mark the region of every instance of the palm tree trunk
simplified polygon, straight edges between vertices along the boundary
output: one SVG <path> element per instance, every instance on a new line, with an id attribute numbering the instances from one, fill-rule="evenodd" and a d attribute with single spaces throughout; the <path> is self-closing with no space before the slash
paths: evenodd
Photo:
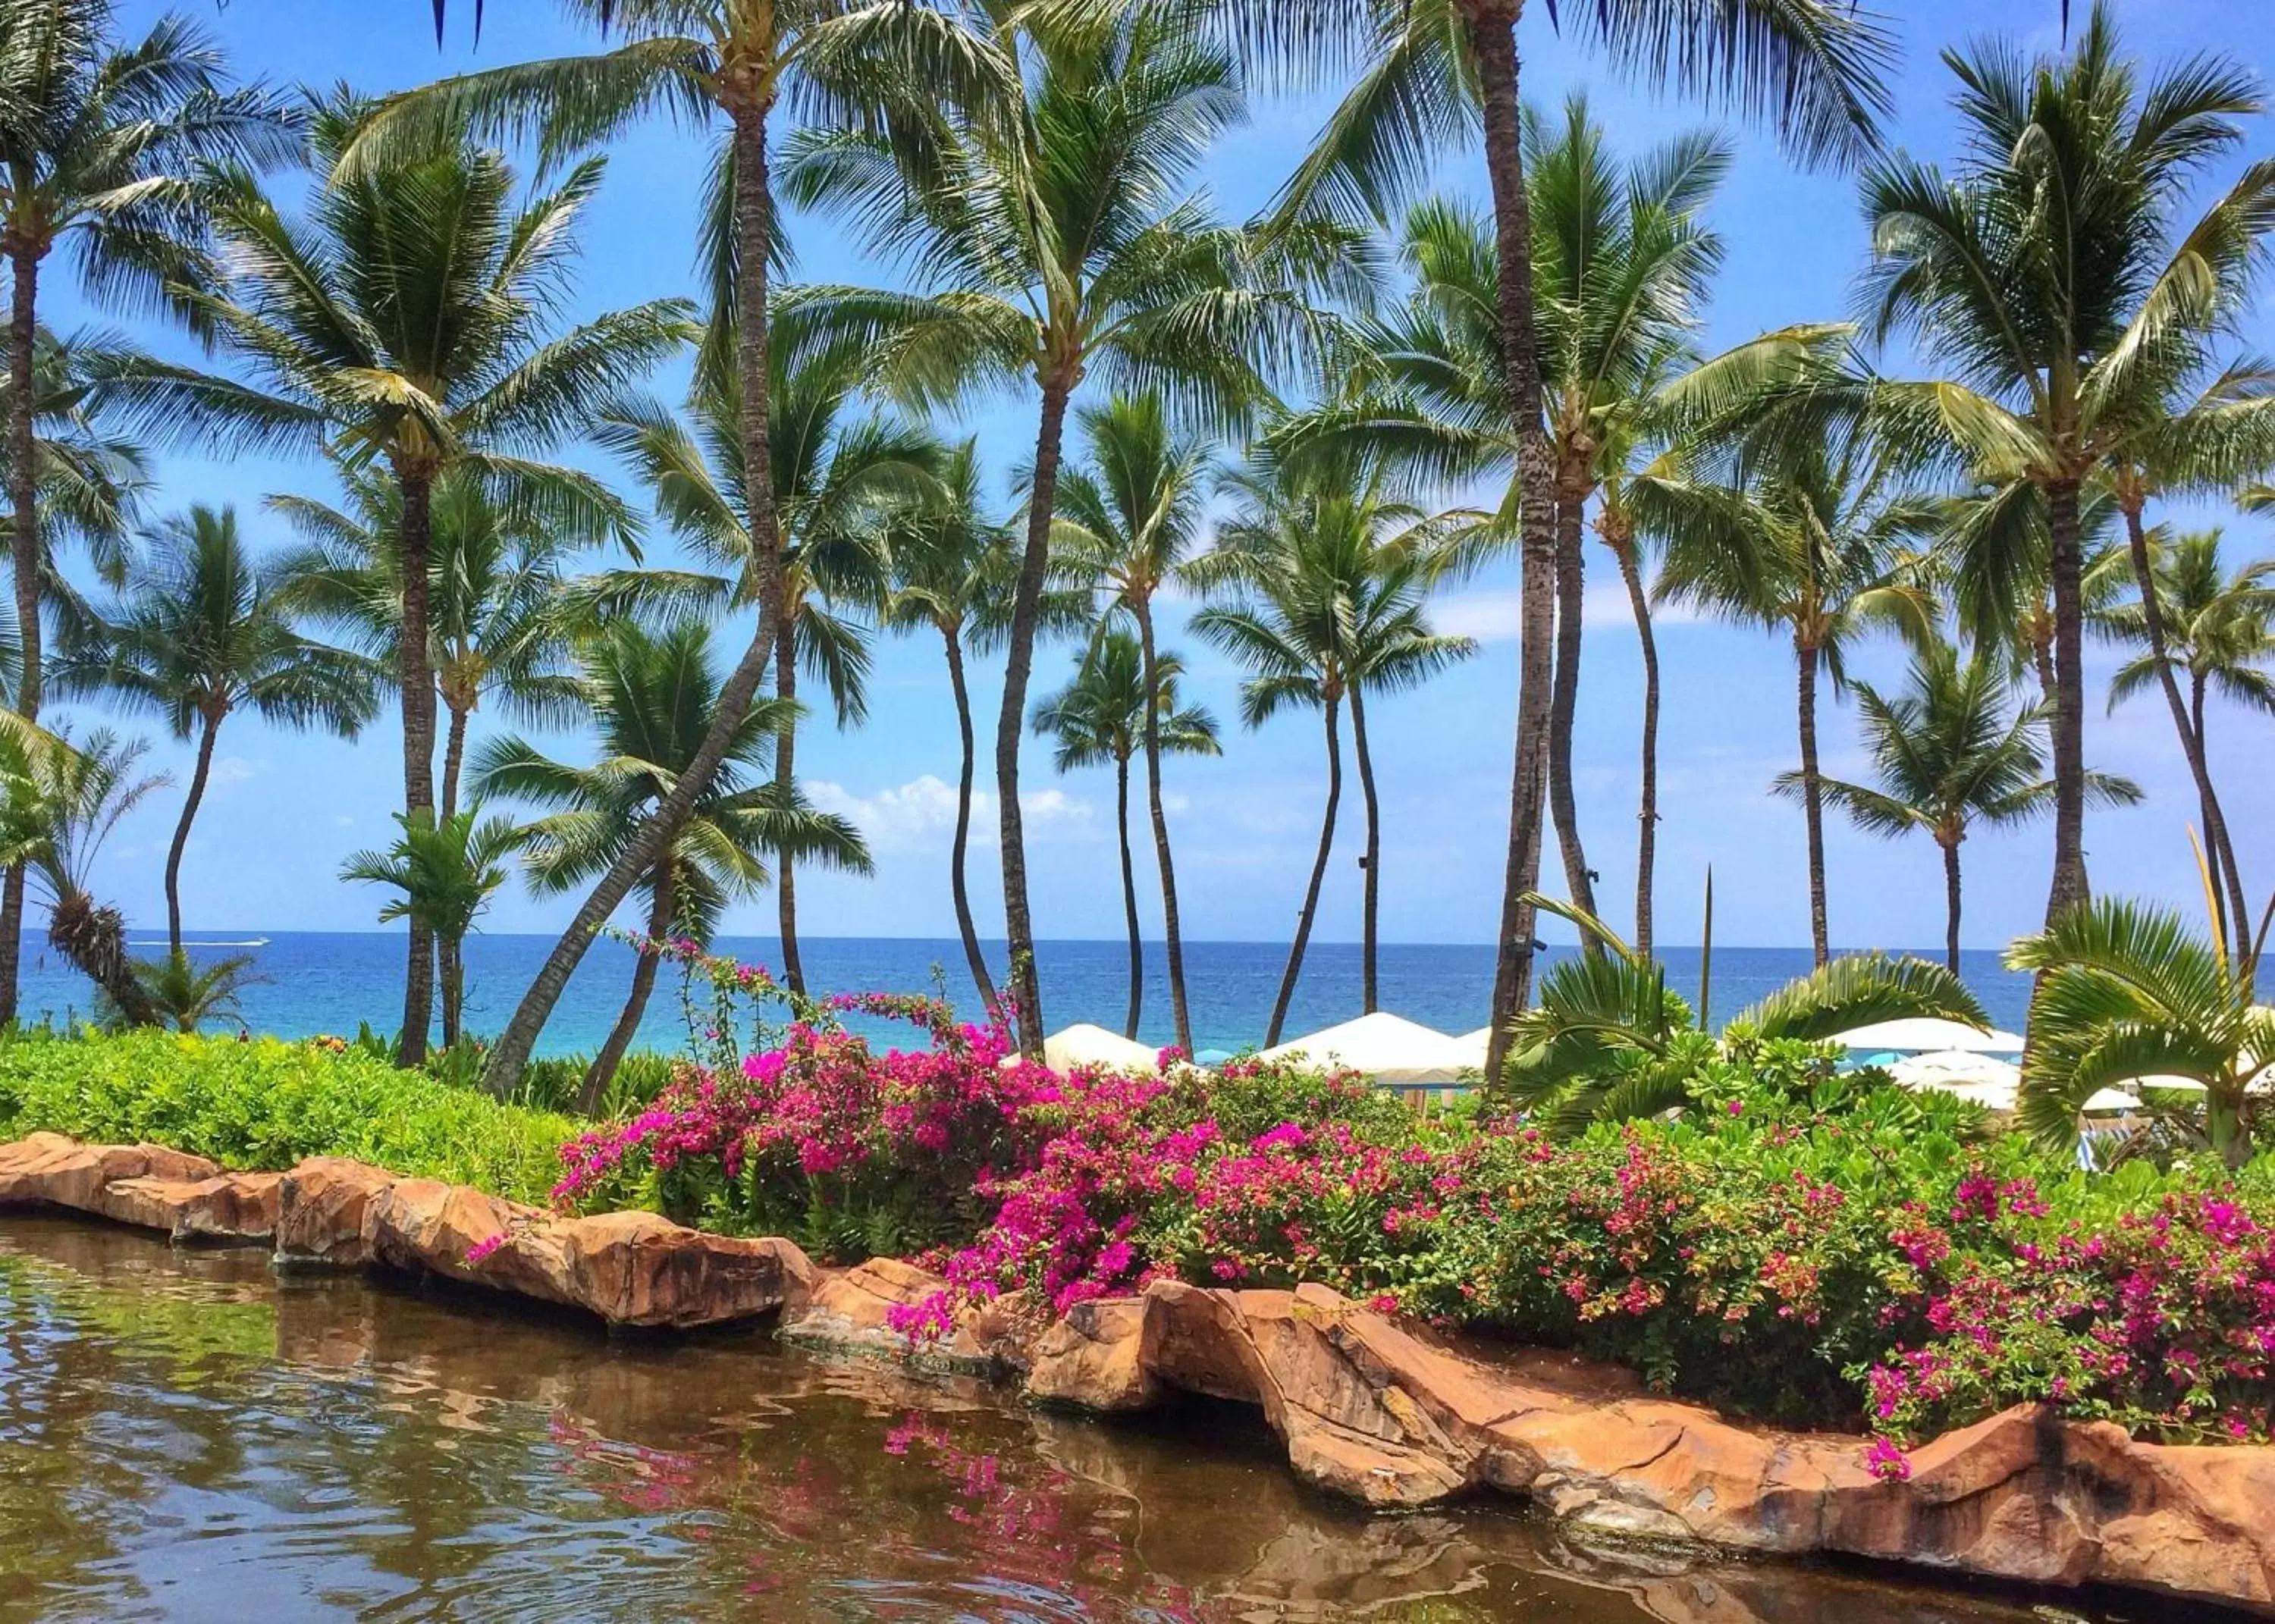
<path id="1" fill-rule="evenodd" d="M 1639 824 L 1634 946 L 1647 959 L 1653 953 L 1656 826 L 1658 822 L 1657 744 L 1660 703 L 1660 675 L 1652 621 L 1631 538 L 1623 538 L 1614 548 L 1636 626 L 1644 678 L 1640 757 Z"/>
<path id="2" fill-rule="evenodd" d="M 2143 608 L 2143 624 L 2150 654 L 2199 797 L 2204 848 L 2212 870 L 2215 895 L 2226 886 L 2222 902 L 2229 915 L 2239 961 L 2250 956 L 2253 921 L 2240 878 L 2230 865 L 2222 874 L 2222 856 L 2229 848 L 2225 820 L 2210 774 L 2200 724 L 2201 710 L 2192 718 L 2191 707 L 2182 693 L 2170 660 L 2160 597 L 2139 506 L 2130 501 L 2123 502 L 2131 563 Z"/>
<path id="3" fill-rule="evenodd" d="M 125 921 L 117 908 L 99 904 L 86 892 L 66 886 L 58 888 L 49 919 L 49 941 L 58 953 L 93 981 L 110 1000 L 124 1020 L 132 1027 L 161 1025 L 161 1015 L 135 973 L 126 953 Z"/>
<path id="4" fill-rule="evenodd" d="M 1485 1072 L 1488 1082 L 1497 1077 L 1508 1051 L 1510 1024 L 1529 1002 L 1533 966 L 1534 909 L 1523 900 L 1538 884 L 1553 675 L 1554 534 L 1552 461 L 1541 419 L 1541 392 L 1532 303 L 1531 228 L 1519 134 L 1519 82 L 1515 30 L 1522 0 L 1500 0 L 1470 11 L 1466 24 L 1482 102 L 1486 164 L 1493 201 L 1498 264 L 1497 322 L 1501 355 L 1515 409 L 1521 509 L 1521 585 L 1520 676 L 1508 846 Z"/>
<path id="5" fill-rule="evenodd" d="M 11 419 L 10 488 L 13 524 L 11 544 L 15 608 L 21 648 L 15 708 L 26 721 L 37 719 L 43 696 L 40 608 L 42 548 L 37 507 L 34 382 L 38 254 L 27 244 L 8 245 L 13 273 L 10 332 Z M 14 1023 L 18 1014 L 19 973 L 26 875 L 23 866 L 11 865 L 0 888 L 0 1027 Z"/>
<path id="6" fill-rule="evenodd" d="M 1129 829 L 1129 797 L 1130 763 L 1126 755 L 1116 756 L 1117 830 L 1127 933 L 1129 991 L 1123 1036 L 1136 1039 L 1141 1018 L 1144 966 L 1140 922 Z"/>
<path id="7" fill-rule="evenodd" d="M 1962 896 L 1960 844 L 1954 840 L 1942 842 L 1946 897 L 1946 967 L 1955 978 L 1960 972 L 1960 941 Z"/>
<path id="8" fill-rule="evenodd" d="M 611 1082 L 637 1035 L 657 976 L 661 958 L 654 950 L 639 953 L 626 1002 L 584 1077 L 576 1105 L 579 1114 L 589 1118 L 598 1114 Z M 659 865 L 646 932 L 652 947 L 669 940 L 675 902 L 671 865 L 668 862 Z"/>
<path id="9" fill-rule="evenodd" d="M 1819 767 L 1816 710 L 1818 651 L 1797 637 L 1795 649 L 1798 675 L 1798 722 L 1807 832 L 1809 884 L 1814 966 L 1821 969 L 1830 961 L 1823 827 L 1822 783 Z"/>
<path id="10" fill-rule="evenodd" d="M 2211 865 L 2215 887 L 2222 884 L 2222 875 L 2240 891 L 2243 890 L 2241 875 L 2230 830 L 2223 817 L 2219 819 L 2217 846 L 2208 844 L 2207 859 Z M 2202 671 L 2190 671 L 2190 713 L 2194 735 L 2205 762 L 2209 779 L 2209 748 L 2206 710 L 2207 680 Z M 2241 945 L 2241 956 L 2249 956 L 2250 920 L 2245 918 L 2239 921 L 2238 940 Z M 2203 810 L 2207 831 L 2211 829 L 2217 803 L 2206 803 Z"/>
<path id="11" fill-rule="evenodd" d="M 1379 1007 L 1378 954 L 1379 948 L 1378 912 L 1380 840 L 1379 805 L 1364 707 L 1362 684 L 1353 681 L 1349 693 L 1353 727 L 1354 752 L 1362 790 L 1365 816 L 1365 850 L 1364 861 L 1363 947 L 1362 989 L 1364 1013 L 1374 1013 Z"/>
<path id="12" fill-rule="evenodd" d="M 1003 694 L 998 721 L 995 759 L 1007 937 L 1009 955 L 1009 998 L 1024 1050 L 1031 1059 L 1040 1059 L 1042 1017 L 1024 859 L 1023 822 L 1018 794 L 1019 760 L 1033 649 L 1048 558 L 1048 544 L 1062 448 L 1064 419 L 1074 381 L 1069 369 L 1053 366 L 1042 373 L 1040 416 L 1030 493 L 1029 523 L 1010 623 Z"/>
<path id="13" fill-rule="evenodd" d="M 1583 498 L 1567 483 L 1560 492 L 1556 515 L 1555 556 L 1555 654 L 1551 704 L 1549 767 L 1550 802 L 1570 901 L 1593 918 L 1597 913 L 1592 880 L 1577 825 L 1573 773 L 1573 741 L 1583 633 L 1584 593 L 1583 548 Z M 1601 953 L 1603 945 L 1592 935 L 1583 933 L 1583 947 L 1589 953 Z"/>
<path id="14" fill-rule="evenodd" d="M 1263 1047 L 1271 1048 L 1279 1043 L 1308 945 L 1334 842 L 1342 784 L 1342 771 L 1338 721 L 1340 699 L 1330 697 L 1324 706 L 1328 768 L 1328 788 L 1323 816 L 1321 835 L 1288 962 L 1278 993 Z"/>
<path id="15" fill-rule="evenodd" d="M 2048 923 L 2090 900 L 2082 841 L 2085 789 L 2082 743 L 2083 705 L 2082 563 L 2078 483 L 2060 480 L 2047 486 L 2051 540 L 2050 584 L 2052 602 L 2054 694 L 2051 731 L 2052 766 L 2056 785 L 2053 870 L 2047 908 Z"/>
<path id="16" fill-rule="evenodd" d="M 795 994 L 804 997 L 806 988 L 798 947 L 793 856 L 786 846 L 776 852 L 776 888 L 778 925 L 785 984 Z M 775 651 L 775 686 L 777 697 L 791 706 L 796 702 L 796 620 L 786 616 L 782 622 Z M 794 789 L 795 716 L 787 711 L 775 745 L 775 771 L 777 794 L 783 809 L 790 807 Z"/>
<path id="17" fill-rule="evenodd" d="M 997 994 L 976 932 L 968 893 L 967 857 L 976 767 L 975 733 L 959 633 L 954 627 L 942 628 L 959 732 L 960 762 L 956 817 L 951 848 L 951 888 L 959 932 L 970 970 L 983 1004 L 993 1008 Z"/>
<path id="18" fill-rule="evenodd" d="M 675 838 L 698 797 L 705 792 L 749 711 L 770 662 L 782 611 L 782 557 L 773 488 L 767 427 L 770 414 L 769 341 L 766 308 L 771 211 L 766 125 L 770 101 L 737 109 L 734 113 L 735 208 L 738 248 L 737 363 L 741 389 L 740 423 L 759 616 L 752 639 L 722 689 L 707 734 L 672 789 L 584 902 L 554 947 L 495 1046 L 485 1076 L 486 1087 L 500 1096 L 511 1092 L 543 1027 L 600 927 Z"/>
<path id="19" fill-rule="evenodd" d="M 437 948 L 442 1009 L 442 1041 L 445 1050 L 457 1046 L 462 1035 L 464 987 L 463 939 L 456 936 L 438 937 Z"/>
<path id="20" fill-rule="evenodd" d="M 434 782 L 435 691 L 428 653 L 432 472 L 415 465 L 398 470 L 403 502 L 399 537 L 402 556 L 398 662 L 404 754 L 404 806 L 410 821 L 431 823 L 435 813 Z M 436 964 L 434 933 L 413 918 L 409 925 L 403 1025 L 397 1064 L 407 1069 L 423 1065 L 428 1046 Z"/>
<path id="21" fill-rule="evenodd" d="M 1167 967 L 1176 1045 L 1189 1055 L 1192 1053 L 1192 1039 L 1183 960 L 1181 925 L 1175 878 L 1163 797 L 1160 721 L 1160 689 L 1157 652 L 1150 601 L 1141 598 L 1134 607 L 1140 633 L 1145 708 L 1144 744 L 1146 757 L 1148 803 L 1163 902 Z"/>
<path id="22" fill-rule="evenodd" d="M 170 955 L 178 959 L 184 953 L 182 914 L 179 895 L 179 873 L 188 838 L 208 784 L 217 737 L 218 718 L 209 714 L 205 717 L 193 775 L 169 852 L 164 872 L 164 888 L 168 909 Z"/>
<path id="23" fill-rule="evenodd" d="M 457 812 L 465 745 L 469 724 L 469 712 L 454 701 L 449 704 L 450 716 L 447 732 L 439 816 L 446 821 Z"/>

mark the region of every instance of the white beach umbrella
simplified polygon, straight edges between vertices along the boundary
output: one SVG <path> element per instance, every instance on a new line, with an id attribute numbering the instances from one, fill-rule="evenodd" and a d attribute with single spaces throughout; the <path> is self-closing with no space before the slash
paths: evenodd
<path id="1" fill-rule="evenodd" d="M 2139 1098 L 2120 1088 L 2105 1087 L 2097 1091 L 2083 1102 L 2081 1110 L 2088 1114 L 2119 1113 L 2137 1110 L 2142 1103 Z"/>
<path id="2" fill-rule="evenodd" d="M 1851 1051 L 1916 1053 L 1953 1051 L 1984 1054 L 2020 1054 L 2027 1042 L 2022 1036 L 1996 1029 L 1978 1029 L 1959 1022 L 1932 1017 L 1910 1017 L 1872 1023 L 1840 1033 L 1831 1040 Z"/>
<path id="3" fill-rule="evenodd" d="M 1375 1082 L 1391 1084 L 1450 1084 L 1457 1082 L 1463 1069 L 1474 1069 L 1459 1039 L 1387 1012 L 1379 1011 L 1265 1050 L 1260 1059 L 1296 1061 L 1321 1066 L 1339 1066 L 1367 1076 Z"/>
<path id="4" fill-rule="evenodd" d="M 1904 1087 L 1948 1092 L 1997 1111 L 2012 1111 L 2017 1103 L 2021 1074 L 2018 1066 L 1981 1054 L 1949 1050 L 1913 1056 L 1888 1068 L 1891 1077 Z"/>
<path id="5" fill-rule="evenodd" d="M 1077 1023 L 1046 1038 L 1043 1047 L 1044 1062 L 1058 1072 L 1084 1068 L 1128 1072 L 1153 1072 L 1159 1066 L 1158 1050 L 1094 1024 Z M 1019 1055 L 1006 1056 L 1003 1066 L 1017 1065 Z"/>
<path id="6" fill-rule="evenodd" d="M 1485 1067 L 1492 1031 L 1491 1026 L 1485 1026 L 1451 1039 L 1464 1058 L 1464 1065 L 1481 1073 Z"/>

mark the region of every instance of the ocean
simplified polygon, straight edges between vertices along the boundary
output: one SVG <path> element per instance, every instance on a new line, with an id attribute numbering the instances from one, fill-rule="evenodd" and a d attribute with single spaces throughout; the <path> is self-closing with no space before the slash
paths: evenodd
<path id="1" fill-rule="evenodd" d="M 245 933 L 261 946 L 193 944 L 196 956 L 249 951 L 259 979 L 242 996 L 243 1018 L 253 1030 L 294 1039 L 328 1032 L 351 1036 L 361 1021 L 390 1033 L 400 1016 L 403 938 L 388 933 Z M 1262 1042 L 1286 958 L 1284 943 L 1189 942 L 1184 950 L 1196 1048 L 1236 1051 Z M 800 943 L 812 991 L 929 992 L 941 986 L 960 1009 L 977 1015 L 979 1003 L 955 940 L 809 938 Z M 1381 1008 L 1454 1035 L 1485 1023 L 1494 961 L 1490 946 L 1384 944 L 1379 951 Z M 1052 1031 L 1079 1020 L 1121 1031 L 1127 1003 L 1127 944 L 1109 940 L 1046 941 L 1038 948 L 1046 1022 Z M 608 939 L 595 942 L 542 1038 L 541 1054 L 589 1054 L 598 1047 L 622 1003 L 633 963 L 630 948 Z M 478 1034 L 502 1027 L 554 938 L 497 933 L 467 940 L 467 1026 Z M 1361 950 L 1356 943 L 1326 942 L 1311 945 L 1283 1036 L 1295 1038 L 1361 1013 Z M 1810 968 L 1806 949 L 1716 947 L 1711 1012 L 1718 1022 Z M 84 1018 L 92 1008 L 92 987 L 34 935 L 26 936 L 21 1004 L 26 1020 Z M 2005 969 L 1995 951 L 1964 953 L 1961 971 L 1998 1026 L 2022 1029 L 2029 981 Z M 676 1053 L 687 1036 L 676 971 L 661 976 L 639 1037 L 642 1046 Z M 1150 944 L 1140 1038 L 1162 1046 L 1175 1034 L 1160 944 Z M 1671 985 L 1695 1003 L 1698 990 L 1698 951 L 1674 948 L 1665 952 Z M 780 947 L 772 938 L 722 939 L 718 950 L 777 970 Z M 1000 942 L 988 948 L 999 977 L 1003 955 Z M 163 949 L 138 937 L 139 952 Z"/>

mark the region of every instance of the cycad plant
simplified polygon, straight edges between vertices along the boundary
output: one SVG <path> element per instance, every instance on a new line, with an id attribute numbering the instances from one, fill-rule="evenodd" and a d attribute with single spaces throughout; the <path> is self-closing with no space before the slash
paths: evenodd
<path id="1" fill-rule="evenodd" d="M 367 850 L 351 854 L 339 870 L 342 880 L 387 886 L 400 894 L 381 908 L 381 923 L 402 919 L 429 932 L 437 945 L 442 996 L 442 1039 L 445 1050 L 456 1046 L 462 1039 L 465 990 L 463 943 L 510 873 L 508 863 L 525 841 L 525 833 L 505 816 L 484 818 L 479 804 L 435 821 L 405 814 L 392 814 L 403 832 L 394 844 L 383 851 Z"/>
<path id="2" fill-rule="evenodd" d="M 245 986 L 267 978 L 251 973 L 256 956 L 249 953 L 231 954 L 200 962 L 184 950 L 175 950 L 160 961 L 137 961 L 134 971 L 162 1023 L 183 1033 L 194 1033 L 210 1021 L 233 1022 L 240 1032 L 249 1031 L 239 1001 Z"/>
<path id="3" fill-rule="evenodd" d="M 243 710 L 283 728 L 319 728 L 351 738 L 375 714 L 377 670 L 371 661 L 304 637 L 280 598 L 282 577 L 259 566 L 240 539 L 235 510 L 196 506 L 156 525 L 139 552 L 126 588 L 92 631 L 61 648 L 51 676 L 58 692 L 73 697 L 109 696 L 125 706 L 158 714 L 178 740 L 196 739 L 195 762 L 164 866 L 170 958 L 184 953 L 179 879 L 184 855 L 209 780 L 221 728 L 231 715 Z"/>
<path id="4" fill-rule="evenodd" d="M 1129 952 L 1129 994 L 1123 1036 L 1136 1039 L 1141 1017 L 1144 968 L 1139 908 L 1129 832 L 1130 762 L 1142 748 L 1156 761 L 1161 753 L 1218 755 L 1221 749 L 1214 719 L 1202 706 L 1180 707 L 1177 686 L 1183 663 L 1172 651 L 1147 650 L 1140 639 L 1125 631 L 1106 631 L 1084 650 L 1075 676 L 1065 689 L 1039 701 L 1032 718 L 1035 733 L 1054 742 L 1054 767 L 1061 773 L 1111 763 L 1116 781 L 1116 823 Z M 1190 1050 L 1189 1025 L 1181 1016 L 1179 1046 Z M 1166 852 L 1166 831 L 1157 828 L 1157 839 Z"/>
<path id="5" fill-rule="evenodd" d="M 1929 835 L 1941 852 L 1946 903 L 1946 969 L 1958 975 L 1962 896 L 1961 846 L 1974 827 L 2014 826 L 2051 811 L 2055 785 L 2044 774 L 2044 753 L 2039 743 L 2048 713 L 2043 705 L 2014 708 L 2004 671 L 1980 656 L 1961 664 L 1956 650 L 1938 641 L 1916 653 L 1904 691 L 1889 695 L 1862 681 L 1852 687 L 1878 782 L 1869 786 L 1824 777 L 1818 785 L 1825 798 L 1867 832 L 1892 838 L 1919 831 Z M 2137 785 L 2110 774 L 2092 774 L 2088 782 L 2094 796 L 2109 804 L 2134 804 L 2142 797 Z M 1803 793 L 1799 774 L 1788 774 L 1777 782 L 1781 793 Z"/>
<path id="6" fill-rule="evenodd" d="M 599 735 L 599 758 L 589 765 L 564 764 L 518 736 L 490 740 L 477 752 L 476 780 L 480 794 L 513 797 L 549 810 L 527 826 L 524 860 L 533 892 L 556 895 L 580 888 L 619 859 L 705 744 L 720 699 L 721 684 L 705 623 L 683 616 L 653 631 L 632 619 L 619 619 L 593 637 L 581 651 L 583 705 Z M 767 854 L 783 851 L 856 872 L 868 872 L 871 861 L 858 831 L 844 820 L 811 808 L 795 786 L 760 777 L 781 732 L 787 701 L 771 698 L 750 708 L 730 740 L 730 750 L 660 857 L 639 880 L 647 895 L 646 933 L 653 940 L 710 940 L 729 903 L 753 895 L 766 883 Z M 624 1008 L 586 1075 L 578 1108 L 593 1112 L 639 1029 L 657 971 L 657 955 L 642 953 Z"/>

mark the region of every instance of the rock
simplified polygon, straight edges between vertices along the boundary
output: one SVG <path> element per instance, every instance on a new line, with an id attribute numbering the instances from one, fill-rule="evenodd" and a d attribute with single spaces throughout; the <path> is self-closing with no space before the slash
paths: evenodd
<path id="1" fill-rule="evenodd" d="M 802 1250 L 779 1238 L 742 1239 L 705 1234 L 646 1212 L 624 1212 L 574 1220 L 548 1219 L 507 1228 L 508 1241 L 473 1268 L 482 1282 L 586 1308 L 614 1325 L 685 1328 L 732 1323 L 772 1312 L 811 1292 L 815 1271 Z"/>
<path id="2" fill-rule="evenodd" d="M 263 1244 L 273 1240 L 277 1225 L 283 1175 L 276 1173 L 226 1173 L 195 1182 L 149 1177 L 117 1180 L 104 1188 L 96 1210 L 117 1221 L 163 1231 L 172 1241 Z"/>
<path id="3" fill-rule="evenodd" d="M 193 1182 L 211 1178 L 222 1172 L 215 1163 L 151 1144 L 127 1146 L 83 1144 L 64 1135 L 42 1132 L 0 1147 L 0 1205 L 50 1205 L 101 1214 L 103 1192 L 115 1181 L 149 1178 Z"/>
<path id="4" fill-rule="evenodd" d="M 543 1268 L 503 1265 L 488 1273 L 468 1257 L 484 1243 L 507 1233 L 515 1223 L 533 1224 L 545 1220 L 543 1210 L 495 1197 L 469 1187 L 424 1179 L 396 1179 L 369 1200 L 362 1224 L 371 1261 L 392 1268 L 426 1271 L 462 1281 L 488 1283 L 551 1301 L 565 1302 Z"/>
<path id="5" fill-rule="evenodd" d="M 1064 1317 L 1049 1326 L 1033 1346 L 1024 1389 L 1032 1399 L 1068 1404 L 1100 1412 L 1138 1411 L 1152 1407 L 1160 1397 L 1160 1385 L 1148 1363 L 1146 1341 L 1147 1303 L 1142 1299 L 1079 1303 Z"/>
<path id="6" fill-rule="evenodd" d="M 344 1267 L 361 1266 L 372 1261 L 371 1243 L 365 1227 L 374 1203 L 398 1182 L 396 1175 L 347 1158 L 306 1159 L 282 1177 L 276 1235 L 276 1259 L 280 1265 L 314 1264 Z"/>
<path id="7" fill-rule="evenodd" d="M 915 1340 L 890 1322 L 895 1308 L 916 1309 L 948 1287 L 942 1279 L 900 1260 L 879 1258 L 847 1269 L 820 1269 L 805 1301 L 786 1307 L 779 1332 L 785 1339 L 812 1347 L 893 1358 L 927 1371 L 996 1376 L 1026 1371 L 1038 1339 L 1047 1333 L 1047 1320 L 1034 1304 L 1011 1296 L 956 1312 L 945 1335 Z"/>

